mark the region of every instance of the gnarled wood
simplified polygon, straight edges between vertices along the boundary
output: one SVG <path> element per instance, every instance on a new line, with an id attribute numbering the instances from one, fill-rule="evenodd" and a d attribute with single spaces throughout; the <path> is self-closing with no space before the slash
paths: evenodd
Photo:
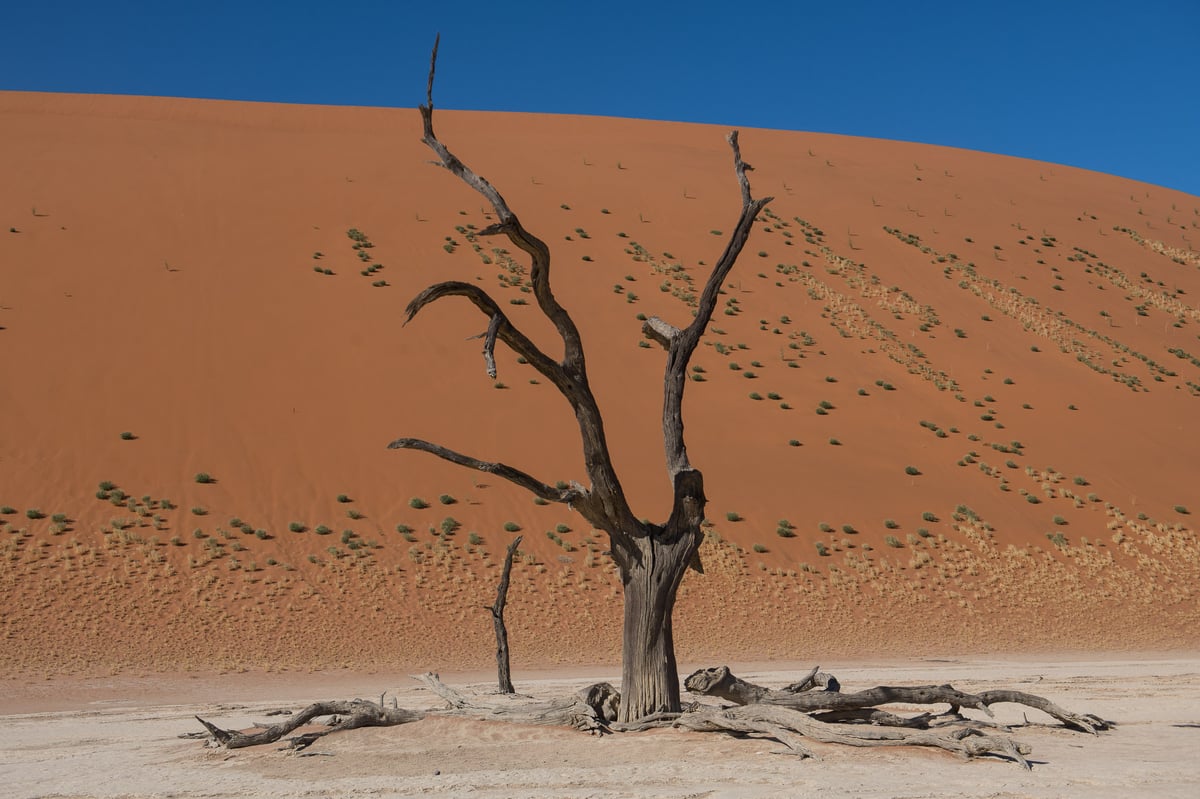
<path id="1" fill-rule="evenodd" d="M 1024 705 L 1041 711 L 1072 728 L 1095 735 L 1100 731 L 1110 729 L 1114 724 L 1091 714 L 1079 714 L 1064 709 L 1040 696 L 1012 690 L 999 689 L 981 692 L 977 695 L 986 706 L 1006 702 Z"/>
<path id="2" fill-rule="evenodd" d="M 439 715 L 465 716 L 486 720 L 496 720 L 544 726 L 564 726 L 599 735 L 610 731 L 610 724 L 617 718 L 620 695 L 610 683 L 597 683 L 580 690 L 570 697 L 556 699 L 514 702 L 506 698 L 491 702 L 469 697 L 443 683 L 436 674 L 429 672 L 415 677 L 448 703 L 446 709 L 434 712 Z"/>
<path id="3" fill-rule="evenodd" d="M 771 704 L 752 704 L 715 711 L 714 716 L 744 721 L 748 720 L 794 732 L 816 741 L 861 747 L 878 746 L 925 746 L 939 748 L 968 757 L 976 757 L 989 754 L 1000 754 L 1011 758 L 1025 769 L 1032 768 L 1024 756 L 1031 752 L 1030 747 L 1000 736 L 989 736 L 972 729 L 962 729 L 943 734 L 926 731 L 825 723 L 794 709 Z"/>
<path id="4" fill-rule="evenodd" d="M 957 715 L 961 707 L 977 709 L 992 717 L 990 705 L 1005 702 L 1021 704 L 1044 712 L 1069 727 L 1092 734 L 1111 728 L 1111 723 L 1093 715 L 1075 713 L 1062 708 L 1041 696 L 1010 690 L 995 690 L 972 694 L 961 692 L 949 685 L 904 687 L 881 686 L 854 693 L 844 694 L 836 690 L 794 692 L 795 685 L 804 685 L 818 674 L 778 692 L 737 678 L 725 665 L 696 671 L 685 680 L 685 687 L 693 693 L 721 698 L 740 705 L 761 704 L 777 705 L 807 712 L 820 711 L 864 711 L 877 705 L 893 703 L 914 704 L 949 704 L 948 715 Z M 855 719 L 881 723 L 882 716 L 857 718 L 852 714 L 847 716 L 825 716 L 827 720 Z M 904 720 L 908 726 L 917 721 L 928 722 L 932 716 Z M 828 684 L 837 686 L 836 678 L 826 674 Z"/>
<path id="5" fill-rule="evenodd" d="M 806 711 L 831 710 L 851 710 L 892 703 L 921 704 L 949 704 L 955 713 L 960 706 L 978 709 L 990 716 L 991 712 L 979 697 L 961 692 L 948 685 L 936 686 L 897 687 L 881 686 L 850 694 L 844 694 L 833 691 L 777 691 L 754 685 L 734 676 L 725 666 L 695 672 L 685 680 L 685 685 L 690 692 L 722 698 L 739 704 L 771 704 Z"/>
<path id="6" fill-rule="evenodd" d="M 327 701 L 314 703 L 299 712 L 280 722 L 252 732 L 222 729 L 197 716 L 197 720 L 205 727 L 217 742 L 231 749 L 260 745 L 277 741 L 297 729 L 325 716 L 339 716 L 337 723 L 329 725 L 329 729 L 305 734 L 302 744 L 307 745 L 317 738 L 332 732 L 367 727 L 393 726 L 417 721 L 424 717 L 423 713 L 395 707 L 388 708 L 381 704 L 358 699 L 350 701 Z"/>

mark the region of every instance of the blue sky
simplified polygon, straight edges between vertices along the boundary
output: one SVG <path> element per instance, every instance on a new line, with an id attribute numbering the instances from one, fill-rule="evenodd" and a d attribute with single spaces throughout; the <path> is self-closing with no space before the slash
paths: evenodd
<path id="1" fill-rule="evenodd" d="M 1200 0 L 947 2 L 708 2 L 489 2 L 242 2 L 178 0 L 38 1 L 6 4 L 0 19 L 0 89 L 199 97 L 298 103 L 413 107 L 422 100 L 430 46 L 437 31 L 443 34 L 436 102 L 446 108 L 606 115 L 838 133 L 943 144 L 1079 166 L 1200 194 Z"/>

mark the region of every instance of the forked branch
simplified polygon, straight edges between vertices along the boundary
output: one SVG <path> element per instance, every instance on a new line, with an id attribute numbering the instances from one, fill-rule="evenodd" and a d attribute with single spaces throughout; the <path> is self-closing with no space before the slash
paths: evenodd
<path id="1" fill-rule="evenodd" d="M 682 403 L 689 362 L 715 310 L 718 294 L 750 235 L 756 216 L 773 198 L 753 199 L 747 174 L 753 168 L 742 160 L 737 131 L 733 130 L 727 138 L 733 153 L 734 167 L 741 193 L 742 205 L 737 222 L 721 256 L 714 266 L 706 282 L 692 322 L 682 330 L 677 330 L 655 317 L 643 325 L 643 331 L 668 349 L 664 383 L 663 429 L 668 472 L 672 477 L 691 468 L 687 455 L 683 430 Z"/>
<path id="2" fill-rule="evenodd" d="M 494 346 L 497 339 L 506 343 L 551 381 L 572 406 L 580 431 L 585 465 L 595 500 L 584 514 L 593 524 L 617 536 L 631 535 L 640 527 L 625 498 L 608 450 L 600 412 L 588 382 L 583 348 L 578 329 L 569 315 L 552 294 L 550 282 L 550 251 L 544 242 L 526 230 L 498 190 L 451 152 L 436 136 L 433 124 L 433 87 L 440 36 L 432 50 L 425 102 L 420 108 L 423 124 L 423 141 L 439 157 L 437 162 L 485 198 L 499 220 L 481 231 L 480 235 L 503 234 L 531 258 L 530 276 L 534 294 L 540 309 L 554 325 L 563 341 L 564 355 L 561 362 L 555 362 L 512 326 L 493 299 L 477 287 L 462 282 L 449 282 L 430 287 L 409 304 L 408 313 L 409 320 L 426 305 L 444 296 L 457 295 L 467 297 L 489 317 L 489 328 L 485 338 L 484 355 L 489 374 L 494 374 Z M 513 480 L 529 488 L 524 480 Z M 424 449 L 433 452 L 432 444 Z"/>
<path id="3" fill-rule="evenodd" d="M 494 345 L 497 338 L 505 342 L 514 352 L 523 357 L 536 369 L 557 386 L 563 387 L 568 381 L 560 365 L 542 352 L 533 342 L 511 323 L 498 304 L 487 292 L 473 284 L 460 281 L 445 281 L 428 287 L 411 300 L 405 310 L 405 324 L 411 321 L 425 307 L 442 298 L 458 295 L 467 299 L 489 318 L 489 326 L 486 335 L 484 355 L 489 371 L 489 376 L 494 378 Z"/>
<path id="4" fill-rule="evenodd" d="M 432 94 L 440 36 L 439 34 L 432 50 L 425 105 L 420 106 L 424 132 L 423 140 L 437 155 L 442 166 L 454 174 L 485 198 L 492 207 L 499 221 L 480 232 L 482 236 L 503 232 L 514 245 L 531 256 L 531 280 L 535 297 L 542 311 L 554 324 L 563 340 L 565 349 L 564 363 L 583 365 L 583 352 L 579 332 L 571 318 L 557 301 L 550 289 L 550 254 L 547 245 L 524 227 L 498 190 L 459 159 L 436 137 L 433 125 L 433 103 Z"/>

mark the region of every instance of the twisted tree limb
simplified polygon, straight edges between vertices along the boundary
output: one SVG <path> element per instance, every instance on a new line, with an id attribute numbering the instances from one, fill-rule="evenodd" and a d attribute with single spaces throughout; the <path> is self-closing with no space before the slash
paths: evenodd
<path id="1" fill-rule="evenodd" d="M 770 704 L 805 711 L 832 710 L 856 710 L 891 703 L 924 704 L 947 703 L 955 713 L 960 706 L 978 709 L 990 716 L 991 712 L 979 697 L 961 692 L 948 685 L 936 686 L 897 687 L 881 686 L 850 694 L 844 694 L 834 691 L 776 691 L 749 683 L 733 675 L 726 666 L 696 671 L 685 680 L 685 687 L 693 693 L 721 698 L 739 704 Z"/>
<path id="2" fill-rule="evenodd" d="M 1042 697 L 1012 690 L 996 690 L 972 694 L 961 692 L 949 685 L 904 687 L 882 686 L 847 694 L 834 690 L 796 692 L 792 689 L 807 682 L 796 683 L 781 691 L 765 688 L 738 678 L 726 666 L 697 670 L 685 680 L 685 687 L 693 693 L 721 698 L 739 705 L 774 705 L 807 712 L 836 710 L 837 714 L 818 717 L 827 720 L 869 721 L 874 724 L 894 724 L 897 719 L 905 726 L 927 726 L 934 717 L 927 714 L 906 720 L 878 710 L 873 706 L 884 704 L 946 704 L 950 707 L 945 715 L 957 717 L 962 707 L 977 709 L 992 718 L 991 705 L 1004 702 L 1021 704 L 1044 712 L 1070 728 L 1093 734 L 1111 727 L 1111 723 L 1093 715 L 1075 713 L 1064 709 Z M 837 686 L 836 678 L 829 677 L 828 683 Z"/>
<path id="3" fill-rule="evenodd" d="M 198 716 L 195 717 L 208 731 L 217 742 L 231 749 L 260 745 L 277 741 L 297 729 L 325 716 L 339 717 L 337 721 L 329 725 L 329 729 L 308 733 L 298 745 L 305 746 L 317 738 L 335 731 L 369 727 L 393 726 L 418 721 L 424 717 L 424 713 L 395 707 L 387 708 L 383 704 L 358 699 L 349 701 L 330 701 L 318 702 L 278 723 L 253 732 L 222 729 Z"/>
<path id="4" fill-rule="evenodd" d="M 967 757 L 995 754 L 1007 756 L 1026 769 L 1032 768 L 1025 756 L 1032 751 L 1028 746 L 1003 737 L 985 735 L 973 729 L 960 729 L 945 734 L 888 727 L 865 727 L 826 723 L 797 710 L 772 704 L 754 704 L 723 709 L 710 709 L 681 715 L 674 722 L 674 726 L 701 731 L 756 732 L 769 735 L 803 756 L 813 756 L 805 748 L 794 745 L 796 735 L 822 742 L 861 747 L 884 746 L 923 746 L 940 748 Z"/>

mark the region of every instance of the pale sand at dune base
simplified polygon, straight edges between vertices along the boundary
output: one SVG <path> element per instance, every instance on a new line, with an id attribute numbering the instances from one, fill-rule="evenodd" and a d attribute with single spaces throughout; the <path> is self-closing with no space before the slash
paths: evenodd
<path id="1" fill-rule="evenodd" d="M 279 707 L 295 710 L 318 699 L 395 695 L 403 708 L 435 708 L 441 702 L 407 675 L 350 673 L 198 675 L 3 681 L 0 692 L 0 782 L 11 797 L 336 797 L 357 796 L 601 797 L 778 797 L 804 795 L 871 797 L 1194 797 L 1200 774 L 1200 653 L 1080 660 L 1068 657 L 1028 659 L 935 658 L 822 665 L 849 691 L 881 684 L 911 685 L 944 681 L 966 691 L 1008 687 L 1041 695 L 1073 711 L 1091 713 L 1117 723 L 1115 730 L 1094 737 L 1056 726 L 1038 712 L 1011 705 L 996 706 L 996 721 L 1013 725 L 1012 737 L 1033 747 L 1031 773 L 999 757 L 965 761 L 943 751 L 910 747 L 860 749 L 813 743 L 819 760 L 799 760 L 773 740 L 668 730 L 595 737 L 570 730 L 441 717 L 387 729 L 362 729 L 327 736 L 308 750 L 317 756 L 299 757 L 271 746 L 229 751 L 177 736 L 198 730 L 196 713 L 220 725 L 244 728 Z M 539 697 L 562 696 L 596 680 L 619 680 L 613 666 L 516 674 L 517 691 Z M 734 666 L 738 675 L 769 686 L 783 686 L 812 665 L 775 663 Z M 443 674 L 443 680 L 472 694 L 494 690 L 487 673 Z"/>

